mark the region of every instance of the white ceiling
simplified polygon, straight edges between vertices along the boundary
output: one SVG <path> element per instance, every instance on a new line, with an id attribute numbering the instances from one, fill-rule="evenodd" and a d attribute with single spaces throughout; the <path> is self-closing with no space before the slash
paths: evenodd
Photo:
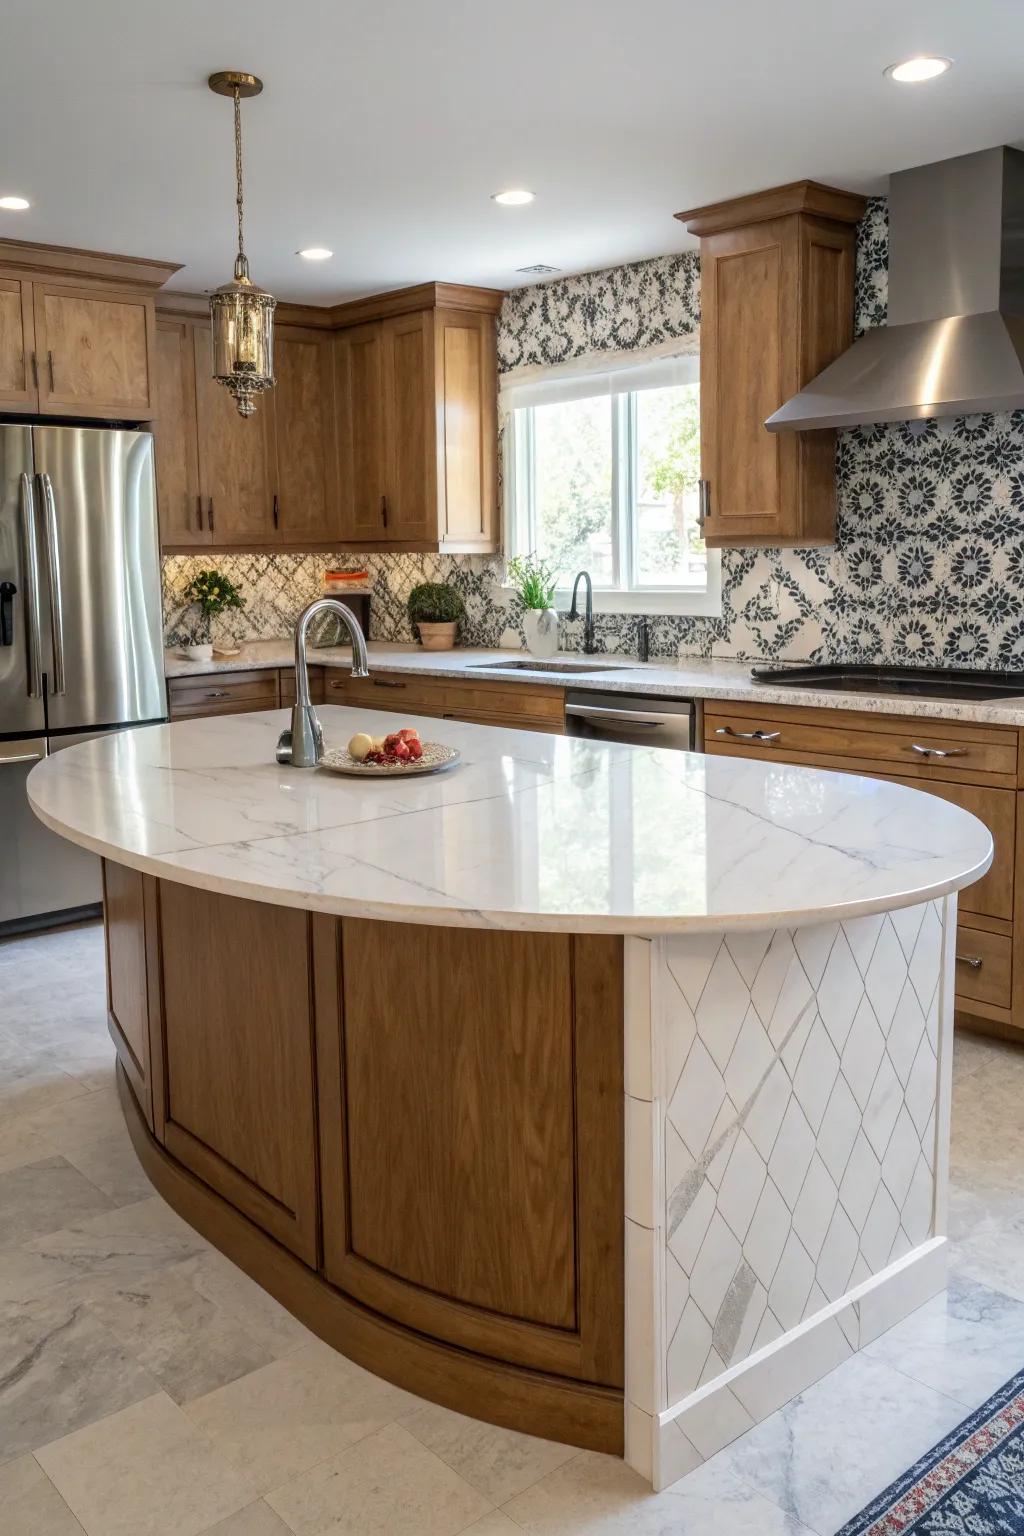
<path id="1" fill-rule="evenodd" d="M 28 214 L 0 213 L 0 236 L 102 249 L 182 262 L 173 286 L 198 291 L 228 279 L 233 255 L 233 179 L 230 102 L 210 95 L 204 81 L 213 69 L 241 68 L 264 77 L 265 94 L 244 106 L 247 244 L 254 278 L 283 297 L 324 303 L 430 279 L 509 287 L 525 282 L 515 269 L 538 261 L 576 272 L 680 249 L 691 243 L 673 211 L 807 176 L 862 191 L 882 191 L 889 171 L 1000 143 L 1024 141 L 1024 6 L 1017 0 L 727 0 L 716 7 L 677 0 L 245 0 L 5 0 L 0 28 L 0 194 L 18 192 L 33 200 Z M 885 65 L 918 52 L 943 53 L 957 60 L 948 76 L 920 86 L 895 86 L 881 75 Z M 538 196 L 527 208 L 499 208 L 489 194 L 508 186 L 526 186 Z M 334 249 L 331 262 L 308 264 L 294 253 L 313 242 Z"/>

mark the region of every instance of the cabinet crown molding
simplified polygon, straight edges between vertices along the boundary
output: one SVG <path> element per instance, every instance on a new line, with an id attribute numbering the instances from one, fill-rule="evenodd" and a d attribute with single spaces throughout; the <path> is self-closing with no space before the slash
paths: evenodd
<path id="1" fill-rule="evenodd" d="M 65 279 L 152 291 L 160 289 L 180 268 L 180 264 L 48 244 L 0 239 L 0 273 L 15 272 L 25 277 Z"/>
<path id="2" fill-rule="evenodd" d="M 674 217 L 684 223 L 689 233 L 701 237 L 731 229 L 739 225 L 748 225 L 794 214 L 810 215 L 842 224 L 855 224 L 862 218 L 866 204 L 866 197 L 810 180 L 804 180 L 676 213 Z"/>
<path id="3" fill-rule="evenodd" d="M 279 302 L 274 323 L 318 330 L 340 330 L 371 321 L 442 308 L 497 315 L 506 291 L 438 282 L 431 282 L 372 295 L 332 306 L 303 305 Z M 207 318 L 209 311 L 209 295 L 174 290 L 162 292 L 156 300 L 159 315 L 181 318 Z"/>

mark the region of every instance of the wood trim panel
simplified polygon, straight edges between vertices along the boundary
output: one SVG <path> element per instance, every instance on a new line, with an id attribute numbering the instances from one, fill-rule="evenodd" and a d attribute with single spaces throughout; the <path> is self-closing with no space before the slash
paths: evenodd
<path id="1" fill-rule="evenodd" d="M 446 680 L 394 673 L 375 668 L 368 679 L 357 679 L 344 672 L 327 671 L 324 700 L 349 706 L 433 715 L 458 714 L 501 715 L 514 718 L 525 728 L 536 721 L 548 722 L 560 730 L 564 723 L 564 690 L 543 685 L 514 684 L 492 680 Z"/>
<path id="2" fill-rule="evenodd" d="M 0 271 L 12 270 L 30 277 L 63 280 L 85 279 L 97 286 L 127 286 L 147 290 L 157 290 L 182 268 L 180 264 L 48 244 L 2 239 L 0 243 Z"/>
<path id="3" fill-rule="evenodd" d="M 400 1387 L 469 1416 L 523 1432 L 614 1455 L 623 1454 L 623 1402 L 621 1390 L 572 1381 L 480 1357 L 411 1332 L 340 1294 L 168 1155 L 150 1135 L 125 1077 L 119 1068 L 116 1082 L 129 1132 L 143 1168 L 159 1193 L 183 1218 L 320 1337 L 356 1363 Z"/>
<path id="4" fill-rule="evenodd" d="M 150 1074 L 149 1003 L 144 911 L 145 877 L 135 871 L 107 860 L 100 860 L 103 895 L 108 1028 L 120 1063 L 142 1108 L 148 1125 L 153 1127 L 153 1110 Z"/>
<path id="5" fill-rule="evenodd" d="M 506 290 L 479 288 L 463 285 L 431 282 L 373 295 L 335 306 L 329 311 L 333 325 L 338 328 L 405 315 L 421 310 L 442 307 L 475 311 L 486 314 L 497 315 L 506 296 Z"/>
<path id="6" fill-rule="evenodd" d="M 416 1283 L 356 1252 L 352 1180 L 367 1177 L 353 1162 L 346 1071 L 346 1021 L 341 999 L 360 998 L 361 973 L 344 974 L 345 932 L 354 947 L 348 963 L 366 970 L 362 940 L 401 946 L 403 925 L 313 918 L 324 1255 L 326 1277 L 350 1295 L 408 1327 L 455 1345 L 522 1365 L 619 1387 L 623 1374 L 622 1123 L 622 941 L 560 937 L 570 965 L 572 1101 L 549 1114 L 573 1135 L 573 1211 L 558 1217 L 558 1227 L 567 1221 L 573 1232 L 574 1301 L 570 1313 L 551 1321 L 542 1323 L 444 1294 L 434 1286 Z M 494 987 L 495 945 L 509 950 L 544 937 L 535 935 L 487 935 L 492 942 L 477 960 L 481 935 L 468 939 L 456 929 L 431 933 L 432 958 L 444 971 L 464 977 L 468 968 L 484 965 L 483 996 Z M 395 962 L 411 997 L 432 985 L 426 973 L 413 976 Z M 468 1043 L 456 1053 L 454 1071 L 465 1071 L 474 1053 Z M 423 1217 L 423 1229 L 413 1235 L 415 1244 L 433 1235 L 430 1221 Z M 499 1180 L 484 1205 L 499 1205 L 504 1184 Z M 509 1029 L 499 1009 L 484 1027 Z M 389 1179 L 399 1181 L 401 1172 L 395 1157 L 388 1157 Z M 554 1277 L 559 1267 L 553 1247 L 544 1268 Z M 472 1010 L 456 1028 L 473 1033 Z M 466 1106 L 466 1133 L 473 1136 L 474 1116 Z M 476 1216 L 486 1227 L 488 1212 L 482 1204 Z M 401 1250 L 404 1230 L 390 1234 Z M 442 1270 L 450 1262 L 447 1252 L 437 1256 Z M 549 1216 L 554 1218 L 557 1202 L 551 1193 Z M 336 1103 L 342 1112 L 332 1116 L 325 1108 Z M 437 1168 L 424 1153 L 421 1167 Z M 373 965 L 377 977 L 388 967 Z M 410 928 L 406 945 L 419 931 Z M 541 1123 L 553 1128 L 547 1113 Z"/>
<path id="7" fill-rule="evenodd" d="M 794 214 L 812 215 L 842 224 L 855 225 L 864 216 L 866 197 L 811 180 L 804 180 L 676 213 L 674 217 L 687 225 L 688 232 L 701 238 L 744 224 L 759 223 Z"/>

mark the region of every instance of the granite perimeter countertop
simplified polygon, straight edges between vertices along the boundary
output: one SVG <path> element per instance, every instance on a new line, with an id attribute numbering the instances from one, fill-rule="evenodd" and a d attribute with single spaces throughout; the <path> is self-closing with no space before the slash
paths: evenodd
<path id="1" fill-rule="evenodd" d="M 823 707 L 868 713 L 1024 727 L 1024 697 L 989 701 L 936 700 L 768 685 L 752 680 L 749 663 L 722 659 L 685 658 L 642 663 L 623 656 L 559 654 L 565 669 L 534 672 L 504 668 L 501 663 L 528 658 L 526 653 L 501 649 L 459 648 L 449 652 L 427 652 L 415 644 L 372 642 L 368 646 L 370 667 L 428 677 L 449 677 L 587 689 L 654 696 Z M 164 653 L 167 678 L 292 667 L 294 656 L 292 640 L 282 639 L 246 643 L 236 657 L 200 663 L 185 661 L 175 649 Z M 309 665 L 344 669 L 351 665 L 351 652 L 346 646 L 309 650 Z M 608 665 L 600 672 L 576 670 L 583 664 L 589 668 L 604 661 Z"/>

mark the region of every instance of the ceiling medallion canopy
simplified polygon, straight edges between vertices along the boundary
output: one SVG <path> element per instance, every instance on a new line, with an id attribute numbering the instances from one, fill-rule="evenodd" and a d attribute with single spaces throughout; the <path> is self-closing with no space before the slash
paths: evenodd
<path id="1" fill-rule="evenodd" d="M 257 395 L 274 386 L 273 365 L 273 317 L 277 299 L 251 281 L 243 240 L 243 190 L 240 99 L 259 95 L 264 83 L 252 74 L 235 71 L 221 71 L 209 76 L 208 86 L 215 93 L 233 98 L 238 246 L 233 280 L 214 291 L 210 297 L 214 378 L 229 390 L 243 418 L 255 414 Z"/>

